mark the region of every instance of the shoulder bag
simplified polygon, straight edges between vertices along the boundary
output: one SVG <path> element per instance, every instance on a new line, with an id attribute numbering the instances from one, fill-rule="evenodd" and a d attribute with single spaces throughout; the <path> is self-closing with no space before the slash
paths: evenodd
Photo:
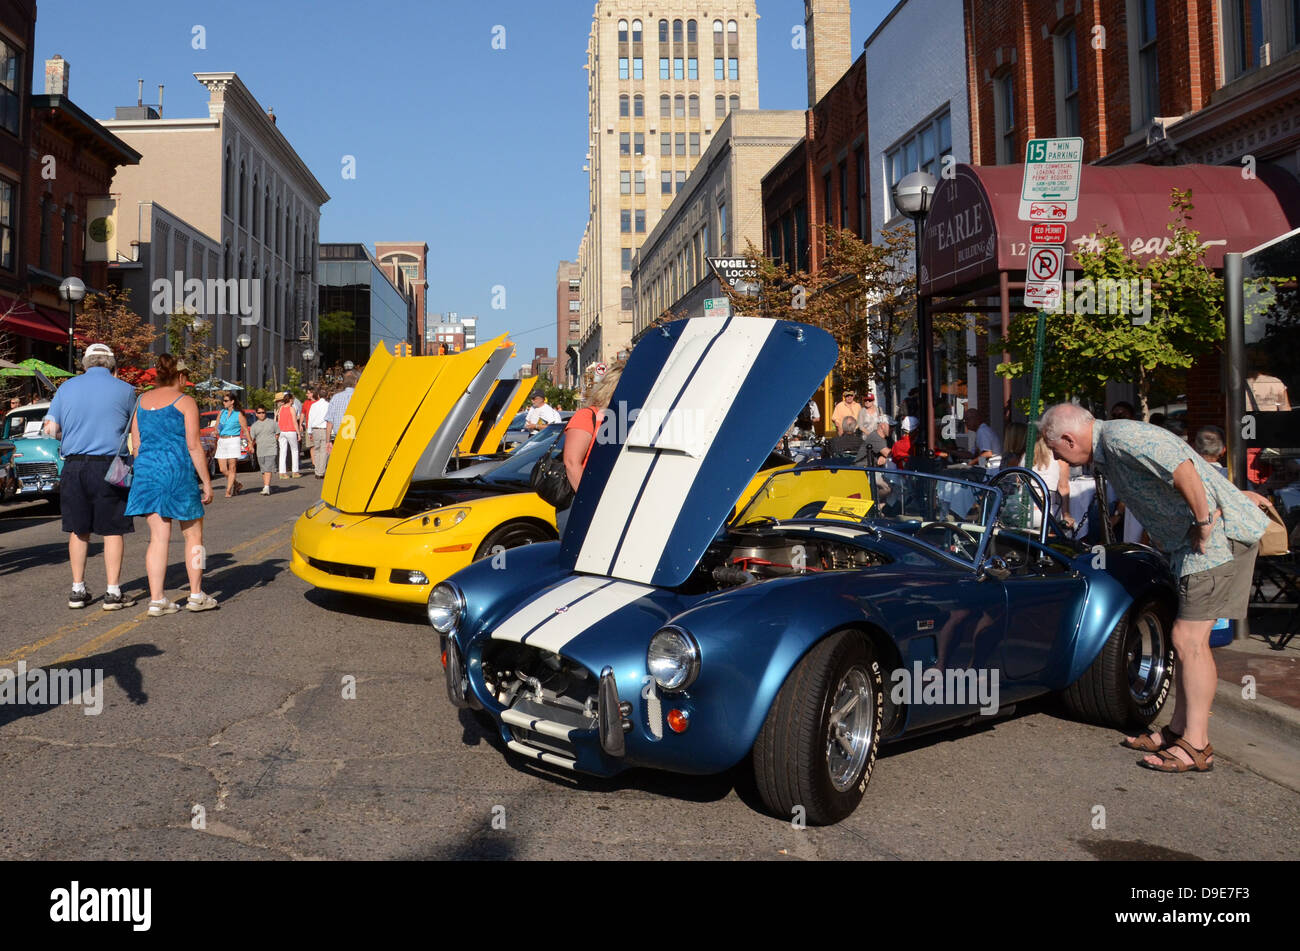
<path id="1" fill-rule="evenodd" d="M 120 488 L 129 489 L 133 478 L 133 462 L 127 454 L 127 441 L 130 435 L 131 427 L 131 422 L 137 415 L 140 401 L 139 397 L 121 439 L 116 453 L 105 475 L 105 482 Z"/>

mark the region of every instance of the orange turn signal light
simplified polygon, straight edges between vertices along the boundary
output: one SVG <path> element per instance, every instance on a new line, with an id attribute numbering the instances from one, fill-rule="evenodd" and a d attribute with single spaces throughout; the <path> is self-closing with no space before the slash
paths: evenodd
<path id="1" fill-rule="evenodd" d="M 441 653 L 441 662 L 442 666 L 445 670 L 447 666 L 447 653 L 445 649 Z"/>
<path id="2" fill-rule="evenodd" d="M 689 725 L 689 715 L 685 712 L 679 709 L 672 709 L 667 715 L 667 721 L 670 728 L 675 732 L 679 734 L 685 732 Z"/>
<path id="3" fill-rule="evenodd" d="M 431 550 L 435 553 L 444 553 L 466 551 L 472 547 L 472 543 L 465 543 L 463 544 L 453 545 L 438 547 Z"/>

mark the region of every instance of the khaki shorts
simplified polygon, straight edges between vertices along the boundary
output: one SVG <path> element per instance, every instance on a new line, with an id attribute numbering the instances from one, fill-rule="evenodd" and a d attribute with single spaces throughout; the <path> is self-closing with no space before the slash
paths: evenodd
<path id="1" fill-rule="evenodd" d="M 1258 543 L 1249 544 L 1229 539 L 1233 557 L 1233 561 L 1199 572 L 1183 576 L 1179 581 L 1179 603 L 1178 618 L 1188 620 L 1242 619 L 1247 616 L 1255 560 L 1259 547 Z"/>
<path id="2" fill-rule="evenodd" d="M 324 428 L 318 428 L 310 431 L 310 447 L 319 452 L 325 452 L 327 448 L 327 442 Z"/>

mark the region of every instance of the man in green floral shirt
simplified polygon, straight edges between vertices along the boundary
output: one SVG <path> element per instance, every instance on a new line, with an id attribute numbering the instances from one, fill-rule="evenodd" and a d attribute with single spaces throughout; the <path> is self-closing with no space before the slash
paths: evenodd
<path id="1" fill-rule="evenodd" d="M 1107 479 L 1119 498 L 1145 528 L 1154 545 L 1165 552 L 1179 581 L 1179 610 L 1173 629 L 1177 699 L 1171 724 L 1162 731 L 1125 739 L 1125 746 L 1149 753 L 1138 764 L 1164 772 L 1205 771 L 1212 768 L 1213 752 L 1208 739 L 1209 716 L 1218 676 L 1209 645 L 1210 632 L 1217 619 L 1246 617 L 1255 557 L 1268 521 L 1258 506 L 1264 500 L 1254 493 L 1238 490 L 1178 437 L 1162 427 L 1132 420 L 1097 421 L 1088 411 L 1074 404 L 1059 404 L 1044 412 L 1040 425 L 1044 440 L 1058 458 L 1070 465 L 1090 464 Z"/>

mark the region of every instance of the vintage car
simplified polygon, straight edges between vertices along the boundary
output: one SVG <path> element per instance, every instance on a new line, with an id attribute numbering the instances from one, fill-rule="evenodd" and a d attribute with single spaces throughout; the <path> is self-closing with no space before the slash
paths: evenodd
<path id="1" fill-rule="evenodd" d="M 316 587 L 394 601 L 425 604 L 433 584 L 489 552 L 556 538 L 555 510 L 529 489 L 528 478 L 532 463 L 527 455 L 507 469 L 504 461 L 486 475 L 447 478 L 454 453 L 494 449 L 528 391 L 519 381 L 496 381 L 512 350 L 500 338 L 465 352 L 447 356 L 395 357 L 378 346 L 357 384 L 347 409 L 354 424 L 342 426 L 326 470 L 321 499 L 299 518 L 293 530 L 291 568 L 296 575 Z"/>
<path id="2" fill-rule="evenodd" d="M 723 771 L 749 757 L 763 803 L 776 816 L 830 824 L 852 813 L 865 793 L 880 743 L 1001 713 L 1025 698 L 1056 692 L 1077 716 L 1116 726 L 1147 724 L 1162 707 L 1171 684 L 1175 582 L 1157 553 L 1134 545 L 1093 551 L 1070 542 L 1042 512 L 1047 486 L 1027 469 L 1006 470 L 984 485 L 921 472 L 871 469 L 826 460 L 775 471 L 728 522 L 735 498 L 837 357 L 834 341 L 819 328 L 749 317 L 690 319 L 655 328 L 634 349 L 613 398 L 640 410 L 625 435 L 596 442 L 560 543 L 535 545 L 465 567 L 432 590 L 426 611 L 439 640 L 449 699 L 488 720 L 509 752 L 546 766 L 601 776 L 640 766 L 696 775 Z"/>
<path id="3" fill-rule="evenodd" d="M 42 424 L 49 407 L 49 402 L 38 402 L 10 410 L 5 416 L 0 438 L 14 444 L 11 456 L 12 475 L 18 480 L 13 494 L 20 500 L 26 499 L 47 498 L 55 505 L 59 505 L 59 490 L 63 461 L 60 451 L 60 440 L 43 435 Z"/>

